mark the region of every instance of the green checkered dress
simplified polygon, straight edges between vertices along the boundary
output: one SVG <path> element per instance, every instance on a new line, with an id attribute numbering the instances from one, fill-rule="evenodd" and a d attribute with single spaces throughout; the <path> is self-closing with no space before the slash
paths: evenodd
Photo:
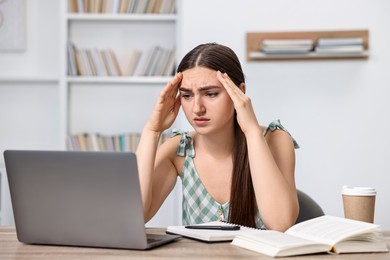
<path id="1" fill-rule="evenodd" d="M 195 153 L 193 140 L 188 131 L 174 130 L 173 132 L 173 136 L 181 134 L 180 142 L 177 151 L 177 155 L 185 157 L 184 166 L 180 176 L 182 183 L 183 198 L 182 199 L 182 214 L 183 224 L 186 225 L 203 223 L 213 221 L 228 221 L 229 209 L 229 202 L 222 204 L 219 203 L 213 199 L 204 186 L 197 173 L 193 158 L 195 157 Z M 281 124 L 279 120 L 274 120 L 268 127 L 264 133 L 265 136 L 270 131 L 275 131 L 277 128 L 288 132 Z M 263 227 L 263 223 L 259 214 L 258 213 L 257 222 L 257 227 L 261 228 Z M 292 138 L 295 148 L 299 148 L 297 142 Z"/>

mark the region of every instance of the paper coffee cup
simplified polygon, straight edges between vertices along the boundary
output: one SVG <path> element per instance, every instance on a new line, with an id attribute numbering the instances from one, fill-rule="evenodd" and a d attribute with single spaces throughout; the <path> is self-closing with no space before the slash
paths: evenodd
<path id="1" fill-rule="evenodd" d="M 342 189 L 342 193 L 344 213 L 345 218 L 367 222 L 372 223 L 374 222 L 375 200 L 376 196 L 376 192 L 375 188 L 369 187 L 354 187 L 346 185 Z"/>

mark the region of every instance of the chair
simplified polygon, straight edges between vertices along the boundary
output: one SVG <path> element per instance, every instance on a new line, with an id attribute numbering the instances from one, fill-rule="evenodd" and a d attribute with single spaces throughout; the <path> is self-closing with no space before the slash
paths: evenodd
<path id="1" fill-rule="evenodd" d="M 324 213 L 322 209 L 310 196 L 303 192 L 299 190 L 297 190 L 298 199 L 300 210 L 296 223 L 299 223 L 303 221 L 307 220 L 324 215 Z"/>

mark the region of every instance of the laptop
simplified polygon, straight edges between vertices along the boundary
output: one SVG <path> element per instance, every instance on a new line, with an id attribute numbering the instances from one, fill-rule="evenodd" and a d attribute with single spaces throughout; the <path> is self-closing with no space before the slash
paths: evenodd
<path id="1" fill-rule="evenodd" d="M 43 151 L 6 150 L 4 154 L 6 170 L 8 178 L 18 240 L 23 243 L 32 244 L 60 245 L 130 249 L 148 249 L 174 241 L 181 236 L 164 234 L 158 235 L 146 234 L 136 158 L 135 153 L 100 152 Z"/>

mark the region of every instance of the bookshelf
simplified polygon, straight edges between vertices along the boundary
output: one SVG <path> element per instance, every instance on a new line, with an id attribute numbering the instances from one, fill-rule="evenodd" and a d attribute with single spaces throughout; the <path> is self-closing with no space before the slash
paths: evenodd
<path id="1" fill-rule="evenodd" d="M 246 56 L 248 62 L 263 61 L 292 60 L 315 60 L 338 59 L 367 59 L 369 56 L 369 30 L 325 30 L 323 31 L 300 31 L 278 32 L 250 32 L 246 33 Z M 314 50 L 306 53 L 282 54 L 266 54 L 260 50 L 263 48 L 262 43 L 264 39 L 275 40 L 290 39 L 294 40 L 301 39 L 308 39 L 312 41 L 315 48 L 320 38 L 362 38 L 362 51 L 357 52 L 321 53 L 316 53 Z"/>
<path id="2" fill-rule="evenodd" d="M 177 47 L 177 28 L 181 2 L 172 0 L 162 0 L 175 4 L 177 10 L 173 13 L 81 13 L 69 12 L 71 3 L 87 1 L 61 0 L 60 5 L 60 49 L 61 53 L 60 62 L 60 79 L 58 83 L 60 100 L 60 139 L 63 150 L 73 150 L 70 136 L 74 137 L 78 135 L 101 136 L 120 136 L 140 133 L 154 105 L 156 99 L 163 87 L 173 78 L 169 75 L 104 75 L 68 75 L 68 42 L 73 42 L 78 49 L 111 49 L 115 54 L 120 67 L 125 70 L 134 49 L 144 52 L 157 45 L 167 49 L 173 49 Z M 180 216 L 180 187 L 179 184 L 169 196 L 153 219 L 146 225 L 155 226 L 167 226 Z M 133 1 L 111 1 L 95 0 L 88 3 L 104 2 L 109 3 L 124 3 Z"/>
<path id="3" fill-rule="evenodd" d="M 123 3 L 127 1 L 111 1 L 112 7 L 118 11 L 100 12 L 76 12 L 73 5 L 78 3 L 77 1 L 63 0 L 63 25 L 62 46 L 63 52 L 61 70 L 63 74 L 60 81 L 62 130 L 61 137 L 64 142 L 64 149 L 69 149 L 69 136 L 84 134 L 118 135 L 141 132 L 143 126 L 159 92 L 172 77 L 169 68 L 163 73 L 142 73 L 142 68 L 146 63 L 146 55 L 157 46 L 164 50 L 174 52 L 176 45 L 177 8 L 167 8 L 171 11 L 140 12 L 131 11 L 129 6 L 127 12 L 120 11 L 121 8 L 114 7 L 116 2 Z M 117 63 L 120 69 L 120 73 L 103 75 L 95 73 L 94 75 L 80 73 L 77 66 L 77 74 L 69 73 L 69 67 L 72 67 L 68 55 L 70 42 L 79 50 L 103 50 L 110 49 L 114 54 Z M 133 75 L 127 75 L 125 72 L 134 49 L 142 53 Z M 162 0 L 169 5 L 176 5 L 174 0 Z"/>

